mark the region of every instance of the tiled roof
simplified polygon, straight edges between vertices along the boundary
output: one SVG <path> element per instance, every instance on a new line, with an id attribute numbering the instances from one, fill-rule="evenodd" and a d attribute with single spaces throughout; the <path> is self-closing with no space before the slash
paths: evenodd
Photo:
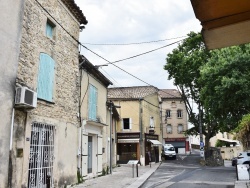
<path id="1" fill-rule="evenodd" d="M 75 17 L 79 22 L 81 24 L 82 24 L 86 25 L 88 22 L 81 9 L 78 7 L 74 1 L 75 0 L 62 0 L 62 1 L 70 11 Z"/>
<path id="2" fill-rule="evenodd" d="M 153 94 L 158 93 L 158 88 L 151 86 L 137 86 L 133 87 L 122 87 L 108 88 L 108 98 L 111 99 L 136 99 L 143 98 L 149 95 Z"/>
<path id="3" fill-rule="evenodd" d="M 163 98 L 181 98 L 181 94 L 178 90 L 174 89 L 160 89 L 159 92 L 160 97 Z"/>

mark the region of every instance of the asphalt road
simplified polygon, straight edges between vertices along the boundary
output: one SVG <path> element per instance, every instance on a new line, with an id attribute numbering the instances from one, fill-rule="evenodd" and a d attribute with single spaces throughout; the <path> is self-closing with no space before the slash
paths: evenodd
<path id="1" fill-rule="evenodd" d="M 235 183 L 236 177 L 235 167 L 229 166 L 231 165 L 226 166 L 214 167 L 201 166 L 199 162 L 200 160 L 200 156 L 196 154 L 189 155 L 178 155 L 176 160 L 164 160 L 158 169 L 150 177 L 143 185 L 142 188 L 163 188 L 167 187 L 172 188 L 233 188 Z"/>

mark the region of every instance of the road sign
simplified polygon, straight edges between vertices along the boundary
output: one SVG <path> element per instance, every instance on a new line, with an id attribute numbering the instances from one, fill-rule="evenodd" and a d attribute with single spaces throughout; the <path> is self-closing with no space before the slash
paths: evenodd
<path id="1" fill-rule="evenodd" d="M 204 155 L 204 151 L 202 150 L 200 150 L 200 157 L 202 157 L 203 159 Z"/>

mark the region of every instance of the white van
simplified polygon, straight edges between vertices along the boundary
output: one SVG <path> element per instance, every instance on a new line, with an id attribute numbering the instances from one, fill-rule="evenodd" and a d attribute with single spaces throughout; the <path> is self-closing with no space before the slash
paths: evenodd
<path id="1" fill-rule="evenodd" d="M 167 144 L 163 145 L 163 154 L 165 158 L 165 159 L 170 158 L 176 159 L 176 152 L 174 146 L 171 144 Z"/>

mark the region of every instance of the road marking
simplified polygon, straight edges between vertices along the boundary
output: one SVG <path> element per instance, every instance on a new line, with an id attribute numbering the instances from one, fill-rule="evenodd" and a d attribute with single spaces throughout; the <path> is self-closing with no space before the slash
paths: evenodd
<path id="1" fill-rule="evenodd" d="M 179 156 L 182 160 L 188 156 Z"/>
<path id="2" fill-rule="evenodd" d="M 225 182 L 219 181 L 221 182 L 212 181 L 214 182 L 210 181 L 200 181 L 186 180 L 182 180 L 184 181 L 180 181 L 177 183 L 181 183 L 196 184 L 206 184 L 221 185 L 233 185 L 236 183 L 234 182 Z"/>

